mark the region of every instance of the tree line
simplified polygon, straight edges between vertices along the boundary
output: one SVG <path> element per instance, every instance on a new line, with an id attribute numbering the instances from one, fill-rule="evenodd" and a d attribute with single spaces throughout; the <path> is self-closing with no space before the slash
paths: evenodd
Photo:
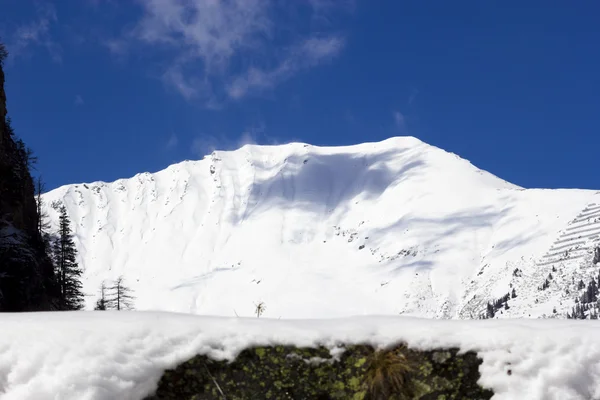
<path id="1" fill-rule="evenodd" d="M 8 55 L 5 45 L 0 40 L 0 123 L 0 311 L 82 310 L 85 304 L 85 296 L 81 280 L 83 271 L 77 261 L 77 252 L 70 220 L 66 208 L 62 203 L 52 204 L 53 208 L 58 211 L 58 231 L 51 231 L 48 216 L 45 212 L 42 195 L 44 187 L 41 177 L 33 179 L 31 173 L 37 162 L 37 158 L 29 147 L 16 135 L 6 110 L 3 63 Z M 133 293 L 125 284 L 124 280 L 121 276 L 114 283 L 107 287 L 103 284 L 96 309 L 113 309 L 120 310 L 133 308 Z"/>
<path id="2" fill-rule="evenodd" d="M 38 226 L 41 230 L 42 236 L 46 242 L 46 247 L 55 269 L 55 277 L 59 291 L 58 301 L 60 310 L 83 310 L 85 295 L 82 288 L 81 278 L 83 271 L 77 262 L 77 251 L 73 236 L 70 219 L 65 206 L 61 202 L 57 206 L 59 215 L 58 222 L 58 230 L 55 235 L 48 234 L 49 224 L 47 220 L 47 214 L 43 212 L 43 200 L 41 196 L 41 190 L 43 190 L 43 185 L 39 179 L 36 188 L 36 199 L 39 212 Z M 133 299 L 132 291 L 125 283 L 124 277 L 120 276 L 108 287 L 104 281 L 101 285 L 99 296 L 94 310 L 126 310 L 133 309 Z"/>

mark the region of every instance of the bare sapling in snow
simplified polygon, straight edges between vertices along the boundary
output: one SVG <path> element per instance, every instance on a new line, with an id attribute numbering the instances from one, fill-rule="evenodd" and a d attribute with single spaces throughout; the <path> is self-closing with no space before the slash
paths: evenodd
<path id="1" fill-rule="evenodd" d="M 266 305 L 262 301 L 257 304 L 255 304 L 255 313 L 258 319 L 263 314 L 266 309 Z"/>
<path id="2" fill-rule="evenodd" d="M 133 309 L 133 301 L 135 298 L 132 294 L 132 289 L 125 285 L 123 276 L 120 276 L 113 284 L 113 285 L 107 288 L 107 293 L 104 302 L 106 309 L 119 310 L 129 310 Z"/>

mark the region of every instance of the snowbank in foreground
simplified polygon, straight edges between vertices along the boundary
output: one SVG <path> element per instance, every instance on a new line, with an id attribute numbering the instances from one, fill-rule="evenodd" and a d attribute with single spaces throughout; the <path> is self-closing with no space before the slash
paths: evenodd
<path id="1" fill-rule="evenodd" d="M 495 392 L 494 399 L 542 399 L 547 400 L 600 399 L 600 321 L 548 320 L 492 320 L 478 321 L 432 320 L 402 317 L 362 317 L 326 320 L 281 320 L 205 317 L 180 314 L 140 312 L 74 312 L 68 313 L 0 314 L 0 400 L 78 399 L 140 399 L 154 392 L 163 371 L 197 354 L 206 354 L 217 359 L 232 359 L 244 348 L 254 345 L 285 344 L 304 346 L 324 345 L 332 348 L 342 343 L 367 342 L 378 346 L 404 341 L 414 348 L 425 349 L 452 347 L 476 351 L 483 360 L 480 370 L 482 376 L 479 383 Z"/>

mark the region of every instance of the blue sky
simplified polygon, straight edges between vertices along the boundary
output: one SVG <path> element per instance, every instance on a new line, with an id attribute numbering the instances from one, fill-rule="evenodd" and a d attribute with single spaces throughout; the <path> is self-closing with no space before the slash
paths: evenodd
<path id="1" fill-rule="evenodd" d="M 235 0 L 1 0 L 0 35 L 12 54 L 6 64 L 8 109 L 16 131 L 40 157 L 38 168 L 49 188 L 76 182 L 109 181 L 147 171 L 154 172 L 183 159 L 199 159 L 214 149 L 233 149 L 244 143 L 272 144 L 299 141 L 320 145 L 341 145 L 380 140 L 393 136 L 410 135 L 457 154 L 481 168 L 524 187 L 599 188 L 597 163 L 600 158 L 600 2 L 588 1 L 497 1 Z"/>

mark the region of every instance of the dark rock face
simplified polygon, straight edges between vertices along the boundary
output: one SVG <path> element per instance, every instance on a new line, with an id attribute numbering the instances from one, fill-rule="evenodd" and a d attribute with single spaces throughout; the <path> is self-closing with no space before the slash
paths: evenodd
<path id="1" fill-rule="evenodd" d="M 346 348 L 336 361 L 325 348 L 296 348 L 288 346 L 258 347 L 245 350 L 232 362 L 215 361 L 203 356 L 197 356 L 173 369 L 166 371 L 160 381 L 156 393 L 145 400 L 175 400 L 268 399 L 279 400 L 326 399 L 374 400 L 393 399 L 446 400 L 491 399 L 493 392 L 478 385 L 480 360 L 473 351 L 458 355 L 458 349 L 447 349 L 431 351 L 418 351 L 399 346 L 402 358 L 410 363 L 411 371 L 402 377 L 402 387 L 391 385 L 394 381 L 392 368 L 382 374 L 368 374 L 377 356 L 377 351 L 369 345 L 351 345 Z M 376 393 L 369 389 L 375 383 L 388 389 Z M 384 376 L 381 382 L 370 382 L 373 376 Z"/>
<path id="2" fill-rule="evenodd" d="M 7 118 L 6 95 L 4 89 L 5 76 L 0 61 L 0 311 L 49 310 L 53 308 L 51 298 L 53 275 L 53 267 L 46 254 L 43 241 L 37 227 L 38 216 L 34 193 L 34 185 L 27 164 L 23 159 L 23 150 L 11 135 Z"/>

